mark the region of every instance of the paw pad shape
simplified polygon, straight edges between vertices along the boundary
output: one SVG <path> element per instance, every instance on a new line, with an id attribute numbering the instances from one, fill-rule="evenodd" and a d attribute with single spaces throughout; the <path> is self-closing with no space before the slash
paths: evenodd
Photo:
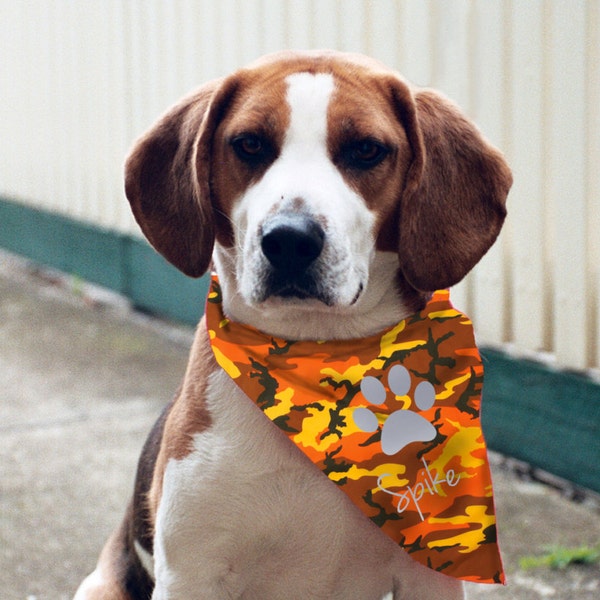
<path id="1" fill-rule="evenodd" d="M 424 417 L 413 411 L 401 409 L 394 412 L 383 422 L 381 437 L 381 446 L 384 453 L 391 456 L 396 454 L 409 444 L 413 442 L 425 442 L 433 440 L 437 434 L 435 427 Z M 411 386 L 411 377 L 409 371 L 401 365 L 396 365 L 389 370 L 388 381 L 390 390 L 397 396 L 405 396 L 409 393 Z M 361 392 L 371 405 L 383 405 L 386 400 L 387 392 L 380 380 L 371 376 L 366 376 L 361 382 Z M 423 411 L 430 409 L 435 403 L 435 390 L 431 383 L 425 381 L 418 384 L 414 392 L 414 401 L 417 408 Z M 375 432 L 379 427 L 379 422 L 377 417 L 370 408 L 359 407 L 354 410 L 353 417 L 356 426 L 364 432 Z"/>

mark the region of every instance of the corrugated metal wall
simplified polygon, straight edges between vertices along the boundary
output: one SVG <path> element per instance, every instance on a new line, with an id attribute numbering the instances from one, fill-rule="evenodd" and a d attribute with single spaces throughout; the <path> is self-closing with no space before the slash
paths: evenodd
<path id="1" fill-rule="evenodd" d="M 130 143 L 172 102 L 204 80 L 227 73 L 264 53 L 283 48 L 328 47 L 369 53 L 394 67 L 417 84 L 435 86 L 457 101 L 479 124 L 488 137 L 506 152 L 516 175 L 510 199 L 510 219 L 499 242 L 464 285 L 453 292 L 456 303 L 472 312 L 484 340 L 512 344 L 519 350 L 545 351 L 556 356 L 560 365 L 579 369 L 600 366 L 600 3 L 595 0 L 219 0 L 0 0 L 0 195 L 124 232 L 137 232 L 122 193 L 121 161 Z"/>

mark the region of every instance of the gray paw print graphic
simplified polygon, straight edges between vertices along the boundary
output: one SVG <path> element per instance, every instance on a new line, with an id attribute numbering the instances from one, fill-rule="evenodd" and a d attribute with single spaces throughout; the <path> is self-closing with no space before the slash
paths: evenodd
<path id="1" fill-rule="evenodd" d="M 382 451 L 387 455 L 393 456 L 412 442 L 425 442 L 433 440 L 437 434 L 435 427 L 426 419 L 418 413 L 408 410 L 402 409 L 394 412 L 388 416 L 382 426 L 381 441 Z M 390 390 L 397 396 L 406 396 L 411 389 L 411 376 L 408 370 L 401 365 L 396 365 L 389 370 L 388 381 Z M 385 404 L 387 394 L 386 389 L 379 379 L 371 376 L 365 376 L 361 382 L 361 391 L 364 397 L 374 406 Z M 414 394 L 414 401 L 417 408 L 423 411 L 430 409 L 435 403 L 435 390 L 431 383 L 424 381 L 417 385 Z M 377 417 L 371 409 L 359 407 L 354 410 L 353 417 L 356 426 L 364 432 L 375 432 L 379 427 L 379 422 Z"/>

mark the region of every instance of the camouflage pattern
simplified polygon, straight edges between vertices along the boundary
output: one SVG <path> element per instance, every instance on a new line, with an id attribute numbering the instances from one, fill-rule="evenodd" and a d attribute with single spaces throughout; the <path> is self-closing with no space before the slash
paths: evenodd
<path id="1" fill-rule="evenodd" d="M 497 541 L 493 494 L 486 449 L 480 422 L 480 402 L 484 371 L 469 318 L 452 307 L 447 290 L 436 292 L 424 310 L 377 335 L 365 339 L 345 341 L 287 341 L 269 336 L 251 327 L 229 321 L 222 313 L 219 282 L 214 275 L 206 306 L 207 328 L 217 362 L 280 429 L 375 523 L 416 560 L 447 575 L 476 582 L 504 583 L 504 575 Z"/>

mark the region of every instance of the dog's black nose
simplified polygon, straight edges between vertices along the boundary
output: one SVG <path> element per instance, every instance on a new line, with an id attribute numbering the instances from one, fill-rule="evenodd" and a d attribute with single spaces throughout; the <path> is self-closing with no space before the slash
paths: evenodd
<path id="1" fill-rule="evenodd" d="M 284 214 L 273 217 L 263 227 L 261 242 L 262 252 L 275 270 L 286 271 L 290 274 L 303 272 L 318 258 L 322 251 L 324 245 L 325 233 L 322 227 L 313 219 L 305 215 L 290 215 Z"/>

